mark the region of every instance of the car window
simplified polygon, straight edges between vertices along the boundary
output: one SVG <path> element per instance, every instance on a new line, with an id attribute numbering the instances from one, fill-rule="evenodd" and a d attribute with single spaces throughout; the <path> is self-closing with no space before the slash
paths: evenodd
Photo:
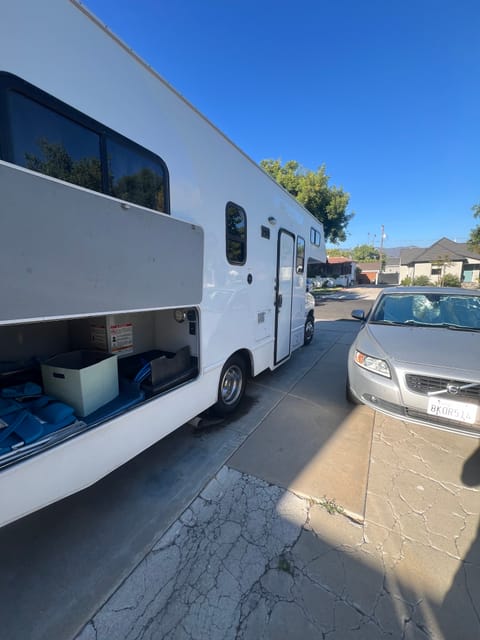
<path id="1" fill-rule="evenodd" d="M 449 325 L 460 328 L 471 329 L 480 329 L 480 296 L 470 296 L 450 294 L 430 293 L 423 294 L 387 294 L 382 296 L 372 314 L 369 322 L 392 324 L 442 326 Z"/>
<path id="2" fill-rule="evenodd" d="M 392 295 L 386 295 L 381 298 L 378 305 L 374 311 L 370 320 L 373 322 L 402 323 L 413 320 L 412 296 Z"/>

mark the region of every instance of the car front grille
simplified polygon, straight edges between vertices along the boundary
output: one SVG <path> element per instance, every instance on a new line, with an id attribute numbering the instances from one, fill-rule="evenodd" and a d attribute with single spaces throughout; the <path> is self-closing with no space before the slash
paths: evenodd
<path id="1" fill-rule="evenodd" d="M 411 374 L 406 374 L 406 386 L 412 391 L 425 395 L 431 392 L 445 391 L 445 396 L 450 398 L 454 395 L 455 399 L 466 398 L 480 402 L 480 385 L 466 389 L 460 390 L 455 394 L 451 394 L 447 392 L 447 385 L 451 384 L 460 387 L 470 382 L 441 378 L 422 376 Z"/>

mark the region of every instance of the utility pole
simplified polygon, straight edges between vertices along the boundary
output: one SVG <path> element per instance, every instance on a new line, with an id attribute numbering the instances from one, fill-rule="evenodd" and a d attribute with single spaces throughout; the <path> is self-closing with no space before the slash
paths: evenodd
<path id="1" fill-rule="evenodd" d="M 383 224 L 382 225 L 382 232 L 380 236 L 380 265 L 382 264 L 383 254 L 383 240 L 385 236 L 385 232 L 384 234 L 385 228 Z"/>
<path id="2" fill-rule="evenodd" d="M 385 235 L 384 232 L 384 226 L 382 223 L 381 227 L 380 248 L 380 256 L 379 265 L 378 276 L 378 280 L 380 280 L 380 275 L 382 270 L 383 254 L 383 243 Z"/>

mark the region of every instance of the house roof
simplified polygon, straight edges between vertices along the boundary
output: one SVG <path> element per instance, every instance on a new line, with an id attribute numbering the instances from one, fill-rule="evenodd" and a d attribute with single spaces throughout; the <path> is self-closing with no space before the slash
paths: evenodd
<path id="1" fill-rule="evenodd" d="M 409 264 L 416 261 L 417 256 L 421 255 L 425 250 L 425 248 L 414 247 L 402 249 L 400 256 L 400 264 L 404 265 Z"/>
<path id="2" fill-rule="evenodd" d="M 327 262 L 331 264 L 342 264 L 356 262 L 350 258 L 334 256 L 330 257 L 331 256 L 327 256 Z"/>
<path id="3" fill-rule="evenodd" d="M 400 257 L 399 255 L 393 256 L 395 255 L 387 255 L 385 260 L 385 264 L 390 266 L 391 265 L 397 266 L 401 264 Z"/>
<path id="4" fill-rule="evenodd" d="M 427 248 L 423 249 L 406 249 L 401 252 L 401 264 L 410 264 L 414 262 L 434 262 L 439 260 L 462 261 L 468 258 L 478 259 L 480 262 L 480 255 L 474 253 L 469 250 L 467 243 L 457 243 L 444 237 Z"/>
<path id="5" fill-rule="evenodd" d="M 379 269 L 379 261 L 374 261 L 376 262 L 361 262 L 357 263 L 357 267 L 361 269 L 362 272 L 369 271 L 378 271 Z"/>

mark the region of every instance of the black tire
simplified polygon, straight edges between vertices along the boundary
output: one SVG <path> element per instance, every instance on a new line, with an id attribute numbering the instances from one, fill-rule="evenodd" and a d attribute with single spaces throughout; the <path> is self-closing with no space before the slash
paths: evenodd
<path id="1" fill-rule="evenodd" d="M 314 325 L 315 327 L 314 317 L 311 315 L 309 315 L 305 323 L 304 330 L 304 346 L 308 345 L 312 342 L 314 335 Z"/>
<path id="2" fill-rule="evenodd" d="M 247 376 L 247 369 L 245 361 L 242 356 L 235 354 L 225 364 L 221 373 L 218 390 L 218 399 L 216 404 L 212 406 L 212 411 L 216 416 L 225 417 L 231 415 L 237 408 L 243 398 L 246 386 Z"/>

